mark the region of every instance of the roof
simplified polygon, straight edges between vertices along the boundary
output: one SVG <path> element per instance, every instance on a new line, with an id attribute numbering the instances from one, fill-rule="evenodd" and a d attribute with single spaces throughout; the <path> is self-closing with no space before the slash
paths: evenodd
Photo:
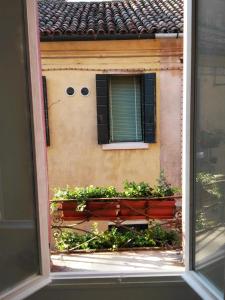
<path id="1" fill-rule="evenodd" d="M 70 40 L 119 39 L 154 38 L 156 33 L 183 33 L 183 0 L 127 0 L 99 2 L 67 2 L 64 0 L 38 0 L 39 10 L 40 32 L 42 41 L 49 40 Z"/>

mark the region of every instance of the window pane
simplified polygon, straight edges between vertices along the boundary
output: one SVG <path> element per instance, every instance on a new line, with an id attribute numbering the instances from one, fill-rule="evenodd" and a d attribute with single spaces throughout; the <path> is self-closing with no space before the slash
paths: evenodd
<path id="1" fill-rule="evenodd" d="M 196 68 L 196 81 L 195 124 L 194 128 L 195 132 L 195 155 L 194 176 L 195 180 L 194 189 L 195 213 L 196 224 L 195 231 L 195 269 L 223 292 L 224 288 L 224 270 L 225 228 L 224 224 L 225 220 L 225 2 L 217 0 L 215 1 L 198 0 L 197 21 L 196 57 L 197 61 Z"/>
<path id="2" fill-rule="evenodd" d="M 0 29 L 2 38 L 1 51 L 0 88 L 1 94 L 0 125 L 0 136 L 1 140 L 0 155 L 0 292 L 14 286 L 28 277 L 39 272 L 39 266 L 35 204 L 34 177 L 34 170 L 32 152 L 32 141 L 30 103 L 30 98 L 28 94 L 28 76 L 26 62 L 25 44 L 23 22 L 23 8 L 20 1 L 16 1 L 12 4 L 4 1 L 0 5 L 0 11 L 4 11 L 0 22 L 2 25 Z"/>
<path id="3" fill-rule="evenodd" d="M 142 140 L 141 117 L 141 101 L 140 78 L 137 76 L 112 76 L 110 80 L 110 133 L 112 142 L 125 142 L 140 141 Z"/>

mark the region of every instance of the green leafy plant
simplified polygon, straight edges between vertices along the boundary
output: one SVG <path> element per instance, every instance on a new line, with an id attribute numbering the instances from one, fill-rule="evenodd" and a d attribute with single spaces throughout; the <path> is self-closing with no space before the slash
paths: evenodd
<path id="1" fill-rule="evenodd" d="M 63 231 L 61 236 L 56 240 L 56 246 L 59 251 L 74 250 L 88 250 L 107 249 L 113 251 L 123 248 L 146 247 L 163 247 L 177 245 L 179 241 L 178 235 L 175 230 L 166 230 L 161 225 L 157 225 L 149 229 L 137 231 L 132 230 L 128 230 L 124 232 L 120 232 L 116 226 L 111 229 L 103 232 L 99 232 L 96 224 L 89 233 L 79 234 L 73 231 Z"/>
<path id="2" fill-rule="evenodd" d="M 54 189 L 54 195 L 53 200 L 76 200 L 78 204 L 77 207 L 77 211 L 83 211 L 85 208 L 87 199 L 94 198 L 109 198 L 116 197 L 120 194 L 116 191 L 115 187 L 110 186 L 105 188 L 106 187 L 96 187 L 92 185 L 91 185 L 87 187 L 71 187 L 67 186 L 66 188 L 58 188 Z"/>
<path id="3" fill-rule="evenodd" d="M 168 183 L 165 176 L 164 171 L 161 171 L 160 174 L 159 179 L 158 177 L 157 182 L 158 184 L 154 187 L 153 192 L 153 196 L 156 197 L 160 197 L 173 196 L 174 194 L 179 192 L 179 189 L 176 187 L 172 187 L 171 184 Z"/>
<path id="4" fill-rule="evenodd" d="M 124 186 L 124 191 L 122 192 L 122 196 L 134 198 L 141 197 L 148 197 L 152 196 L 152 189 L 148 183 L 143 182 L 137 183 L 133 182 L 125 181 Z"/>
<path id="5" fill-rule="evenodd" d="M 98 187 L 92 185 L 85 187 L 72 187 L 66 186 L 66 188 L 58 188 L 54 189 L 54 195 L 53 200 L 76 200 L 78 204 L 76 210 L 79 211 L 83 211 L 86 207 L 86 203 L 88 199 L 95 198 L 111 198 L 118 197 L 135 198 L 158 197 L 171 196 L 180 190 L 176 189 L 178 188 L 173 187 L 167 182 L 163 171 L 162 171 L 158 180 L 158 184 L 153 189 L 148 183 L 144 182 L 136 183 L 133 181 L 125 181 L 124 188 L 122 192 L 118 192 L 115 187 L 111 186 L 107 187 Z"/>

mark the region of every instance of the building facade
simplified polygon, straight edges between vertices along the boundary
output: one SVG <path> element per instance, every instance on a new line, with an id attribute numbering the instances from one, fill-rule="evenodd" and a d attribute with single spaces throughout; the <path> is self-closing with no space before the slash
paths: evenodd
<path id="1" fill-rule="evenodd" d="M 50 188 L 66 186 L 83 186 L 90 185 L 107 186 L 112 185 L 121 190 L 124 180 L 140 182 L 145 181 L 154 186 L 161 170 L 164 170 L 168 180 L 172 185 L 180 186 L 181 180 L 182 92 L 182 35 L 178 33 L 183 29 L 174 26 L 171 33 L 164 34 L 160 19 L 151 32 L 146 32 L 146 28 L 142 27 L 138 34 L 138 21 L 129 27 L 124 20 L 127 30 L 126 34 L 117 31 L 115 12 L 113 16 L 114 27 L 111 35 L 107 32 L 100 34 L 101 22 L 95 28 L 96 32 L 92 32 L 89 22 L 92 10 L 98 9 L 98 16 L 101 9 L 105 12 L 110 11 L 105 3 L 101 2 L 97 4 L 89 4 L 83 5 L 89 9 L 86 13 L 82 3 L 74 4 L 77 10 L 82 9 L 81 19 L 85 17 L 86 28 L 81 34 L 78 27 L 76 32 L 71 33 L 72 28 L 68 28 L 59 34 L 59 29 L 48 27 L 49 19 L 44 25 L 40 25 L 41 35 L 41 47 L 42 71 L 47 83 L 48 115 L 50 142 L 48 149 L 48 164 Z M 131 109 L 132 88 L 128 91 L 126 79 L 131 81 L 138 80 L 147 74 L 155 76 L 154 96 L 154 128 L 147 129 L 143 127 L 144 112 L 134 116 L 135 120 L 139 118 L 141 122 L 134 123 L 134 130 L 140 131 L 140 136 L 123 136 L 123 132 L 117 132 L 125 125 L 130 131 L 133 123 L 130 119 Z M 105 144 L 104 136 L 99 138 L 98 96 L 96 78 L 100 75 L 110 78 L 114 78 L 120 83 L 108 90 L 109 102 L 107 106 L 109 138 Z M 110 6 L 111 11 L 120 9 L 120 18 L 121 12 L 133 14 L 126 6 L 120 8 L 119 3 Z M 135 2 L 127 1 L 135 13 L 134 3 L 142 13 L 142 17 L 147 21 L 147 13 Z M 40 1 L 41 21 L 45 19 L 49 9 L 43 10 L 43 3 Z M 154 139 L 145 138 L 145 130 L 154 131 Z M 112 112 L 116 114 L 118 109 L 126 111 L 126 116 L 111 116 Z M 57 9 L 65 21 L 68 15 L 58 7 L 51 10 Z M 112 89 L 117 98 L 123 99 L 121 103 L 113 102 Z M 112 137 L 112 127 L 118 136 L 115 143 Z M 139 110 L 137 102 L 138 98 L 135 93 L 135 110 Z M 131 32 L 136 25 L 138 35 Z M 174 16 L 178 14 L 179 10 L 173 12 Z M 115 83 L 110 79 L 110 86 Z"/>

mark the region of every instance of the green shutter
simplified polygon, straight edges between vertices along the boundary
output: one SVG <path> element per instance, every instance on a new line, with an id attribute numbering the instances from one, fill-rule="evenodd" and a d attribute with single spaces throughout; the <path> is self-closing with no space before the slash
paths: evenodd
<path id="1" fill-rule="evenodd" d="M 109 89 L 110 97 L 110 142 L 133 142 L 142 141 L 143 138 L 142 135 L 141 97 L 140 78 L 139 76 L 115 76 L 110 77 L 110 85 Z"/>
<path id="2" fill-rule="evenodd" d="M 142 75 L 142 106 L 143 120 L 143 124 L 144 142 L 149 143 L 155 143 L 156 141 L 156 76 L 155 72 L 150 74 L 146 74 Z"/>
<path id="3" fill-rule="evenodd" d="M 96 77 L 96 91 L 97 111 L 97 122 L 98 140 L 98 144 L 108 144 L 109 142 L 109 93 L 108 89 L 109 85 L 108 82 L 109 76 L 107 75 L 97 74 Z"/>
<path id="4" fill-rule="evenodd" d="M 43 90 L 44 109 L 45 119 L 45 123 L 46 139 L 46 145 L 49 146 L 50 146 L 50 136 L 49 123 L 48 110 L 48 106 L 47 89 L 47 84 L 46 77 L 44 76 L 42 76 Z"/>

